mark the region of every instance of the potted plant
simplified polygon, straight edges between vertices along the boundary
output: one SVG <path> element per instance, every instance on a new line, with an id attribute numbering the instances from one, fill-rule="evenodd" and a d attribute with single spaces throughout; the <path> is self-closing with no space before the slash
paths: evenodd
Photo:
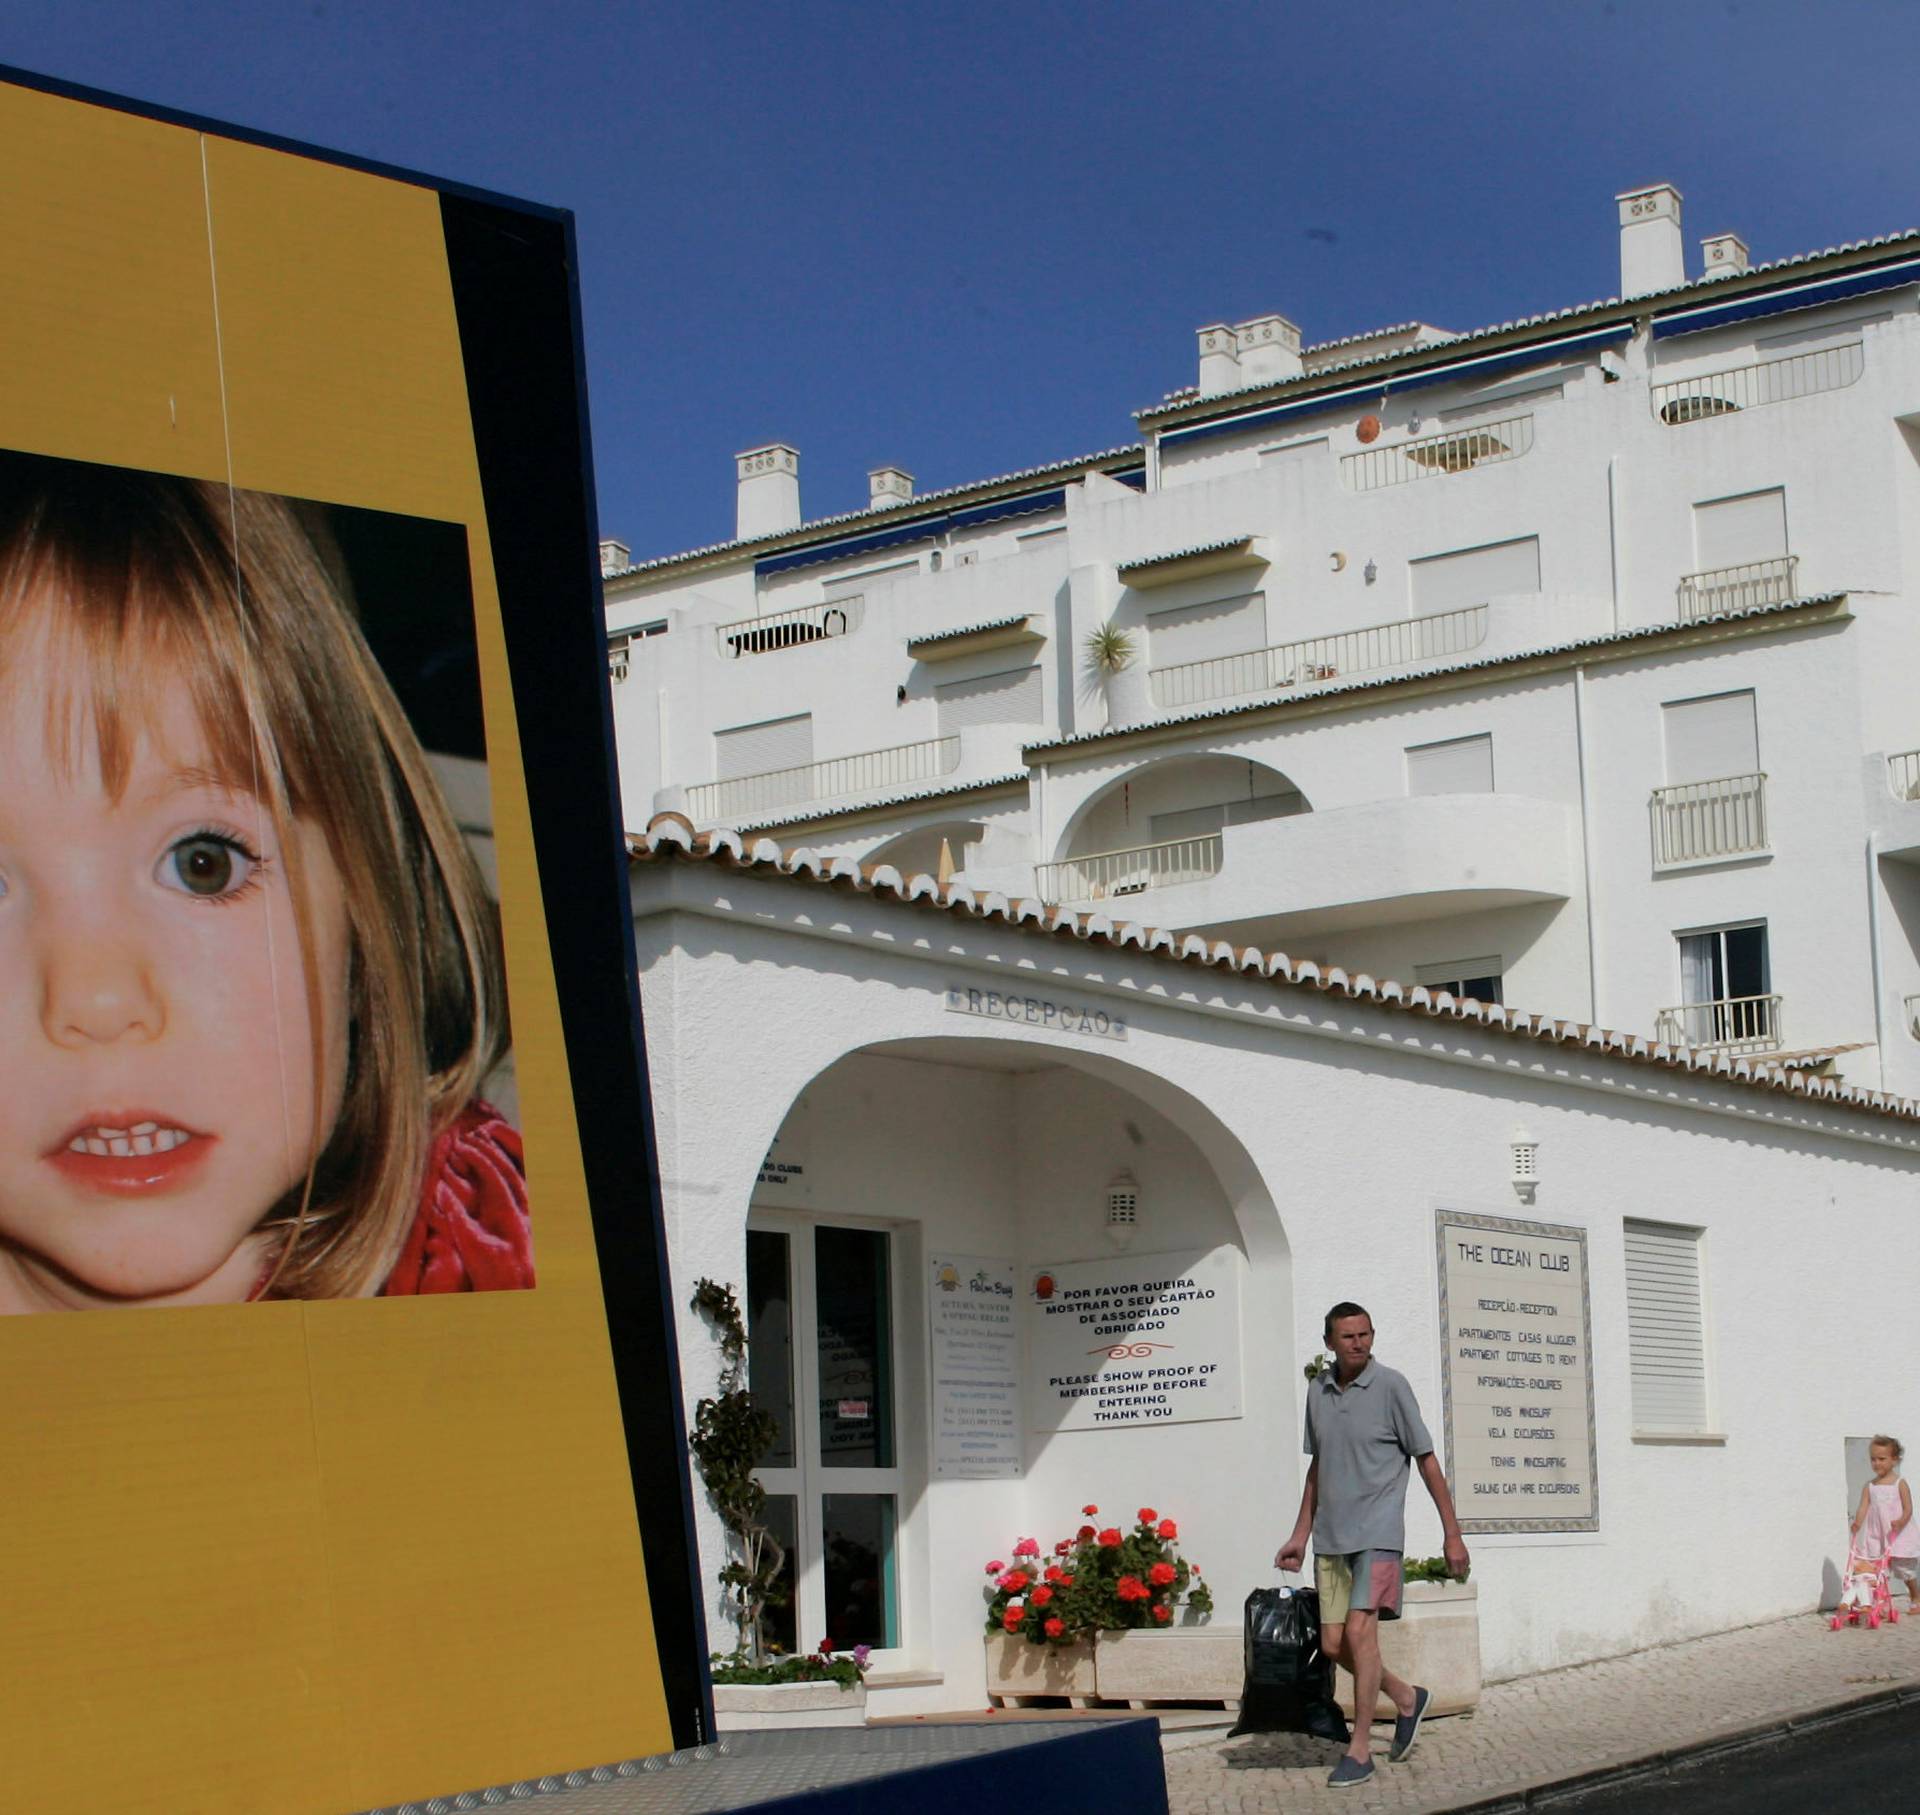
<path id="1" fill-rule="evenodd" d="M 1136 663 L 1138 648 L 1135 633 L 1109 620 L 1090 630 L 1082 644 L 1094 687 L 1105 699 L 1109 722 L 1116 726 L 1135 723 L 1151 714 L 1148 678 Z"/>
<path id="2" fill-rule="evenodd" d="M 711 1659 L 716 1721 L 726 1729 L 784 1724 L 831 1725 L 864 1724 L 866 1645 L 841 1654 L 825 1639 L 814 1653 L 779 1656 L 767 1642 L 764 1625 L 767 1608 L 785 1603 L 781 1579 L 786 1553 L 765 1521 L 766 1495 L 754 1472 L 778 1435 L 776 1420 L 754 1402 L 747 1386 L 747 1335 L 733 1288 L 705 1278 L 696 1282 L 692 1305 L 709 1323 L 720 1346 L 722 1364 L 717 1393 L 698 1400 L 689 1445 L 713 1504 L 726 1528 L 728 1555 L 717 1574 L 737 1629 L 733 1652 Z"/>
<path id="3" fill-rule="evenodd" d="M 989 1698 L 1015 1707 L 1034 1697 L 1066 1697 L 1081 1706 L 1096 1693 L 1092 1641 L 1074 1617 L 1070 1599 L 1076 1584 L 1067 1562 L 1070 1540 L 1054 1545 L 1051 1556 L 1043 1560 L 1038 1539 L 1021 1536 L 1009 1550 L 1010 1562 L 997 1557 L 986 1562 L 986 1655 Z"/>
<path id="4" fill-rule="evenodd" d="M 1100 1699 L 1136 1703 L 1220 1698 L 1215 1679 L 1225 1674 L 1237 1691 L 1242 1664 L 1240 1633 L 1210 1627 L 1213 1599 L 1197 1567 L 1178 1552 L 1178 1522 L 1142 1505 L 1131 1528 L 1082 1526 L 1072 1553 L 1078 1598 L 1077 1615 L 1096 1631 L 1096 1682 Z"/>

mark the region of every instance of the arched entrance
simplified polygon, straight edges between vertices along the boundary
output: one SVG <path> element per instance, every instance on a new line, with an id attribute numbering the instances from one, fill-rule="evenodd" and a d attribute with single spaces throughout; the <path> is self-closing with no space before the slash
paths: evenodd
<path id="1" fill-rule="evenodd" d="M 1071 1530 L 1082 1505 L 1162 1504 L 1180 1520 L 1188 1552 L 1229 1593 L 1272 1554 L 1271 1504 L 1298 1491 L 1290 1264 L 1277 1206 L 1241 1144 L 1197 1097 L 1123 1059 L 980 1034 L 892 1041 L 850 1052 L 819 1073 L 792 1103 L 752 1195 L 745 1239 L 752 1389 L 781 1432 L 761 1471 L 774 1527 L 791 1554 L 790 1601 L 770 1622 L 783 1645 L 872 1645 L 881 1669 L 945 1675 L 954 1684 L 947 1705 L 978 1705 L 981 1566 L 1026 1534 L 1049 1540 Z M 1207 1265 L 1232 1299 L 1208 1327 L 1208 1364 L 1233 1375 L 1233 1415 L 1199 1415 L 1193 1403 L 1136 1416 L 1124 1407 L 1098 1425 L 1066 1415 L 1046 1379 L 1032 1290 L 1036 1271 L 1107 1280 L 1136 1264 L 1145 1279 Z M 1006 1283 L 1013 1315 L 998 1352 L 1012 1371 L 1013 1393 L 990 1391 L 937 1340 L 940 1271 Z M 1109 1194 L 1124 1180 L 1134 1197 L 1134 1221 L 1109 1226 Z M 955 1432 L 991 1437 L 970 1450 Z"/>

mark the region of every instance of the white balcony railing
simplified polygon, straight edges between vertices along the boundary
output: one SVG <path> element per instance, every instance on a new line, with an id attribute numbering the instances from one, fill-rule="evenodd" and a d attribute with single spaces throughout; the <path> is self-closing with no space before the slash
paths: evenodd
<path id="1" fill-rule="evenodd" d="M 1797 596 L 1797 556 L 1790 555 L 1682 576 L 1677 588 L 1679 616 L 1683 622 L 1790 600 Z"/>
<path id="2" fill-rule="evenodd" d="M 1036 867 L 1036 889 L 1042 900 L 1050 904 L 1102 901 L 1139 894 L 1155 888 L 1206 880 L 1220 872 L 1223 837 L 1216 833 L 1118 850 L 1083 855 Z"/>
<path id="3" fill-rule="evenodd" d="M 718 653 L 727 658 L 780 651 L 848 634 L 860 625 L 864 607 L 862 595 L 850 596 L 721 624 L 715 630 Z"/>
<path id="4" fill-rule="evenodd" d="M 1650 386 L 1650 402 L 1655 417 L 1670 426 L 1678 426 L 1848 386 L 1860 379 L 1864 369 L 1864 347 L 1858 341 L 1744 365 L 1697 377 Z"/>
<path id="5" fill-rule="evenodd" d="M 688 810 L 697 823 L 725 822 L 785 808 L 936 778 L 951 773 L 960 763 L 961 739 L 954 735 L 689 787 Z"/>
<path id="6" fill-rule="evenodd" d="M 1656 788 L 1649 801 L 1655 866 L 1684 864 L 1768 850 L 1764 772 Z"/>
<path id="7" fill-rule="evenodd" d="M 1896 800 L 1907 801 L 1920 799 L 1920 750 L 1890 754 L 1887 759 L 1888 789 Z"/>
<path id="8" fill-rule="evenodd" d="M 1291 642 L 1248 652 L 1152 669 L 1149 679 L 1151 697 L 1156 709 L 1175 709 L 1214 700 L 1371 673 L 1470 651 L 1487 640 L 1488 606 L 1481 604 L 1441 613 Z"/>
<path id="9" fill-rule="evenodd" d="M 1659 1010 L 1656 1022 L 1656 1038 L 1668 1044 L 1723 1051 L 1735 1056 L 1778 1050 L 1783 1043 L 1781 995 L 1767 994 L 1687 1004 Z"/>
<path id="10" fill-rule="evenodd" d="M 1910 1037 L 1920 1040 L 1920 994 L 1906 995 L 1903 1004 L 1905 1020 Z"/>
<path id="11" fill-rule="evenodd" d="M 1372 447 L 1341 458 L 1339 465 L 1342 481 L 1349 490 L 1365 492 L 1426 478 L 1470 471 L 1480 466 L 1518 458 L 1530 451 L 1533 444 L 1533 417 L 1524 415 L 1390 445 Z"/>

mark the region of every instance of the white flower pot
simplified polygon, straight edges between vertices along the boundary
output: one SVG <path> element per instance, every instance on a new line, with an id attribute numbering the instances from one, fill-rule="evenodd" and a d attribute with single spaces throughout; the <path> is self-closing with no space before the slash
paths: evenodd
<path id="1" fill-rule="evenodd" d="M 991 1702 L 1018 1707 L 1031 1698 L 1067 1698 L 1079 1704 L 1090 1700 L 1097 1694 L 1094 1644 L 1084 1640 L 1065 1645 L 1038 1644 L 1002 1633 L 984 1634 L 988 1694 Z"/>
<path id="2" fill-rule="evenodd" d="M 1413 1582 L 1405 1585 L 1401 1619 L 1379 1622 L 1380 1646 L 1386 1669 L 1407 1681 L 1426 1687 L 1433 1693 L 1428 1713 L 1437 1716 L 1469 1712 L 1478 1706 L 1482 1684 L 1477 1612 L 1477 1585 L 1470 1582 Z M 1354 1706 L 1354 1682 L 1346 1669 L 1336 1669 L 1336 1700 L 1351 1719 Z M 1383 1694 L 1378 1701 L 1377 1719 L 1392 1719 L 1397 1711 Z"/>
<path id="3" fill-rule="evenodd" d="M 1101 1699 L 1134 1703 L 1238 1700 L 1243 1684 L 1243 1636 L 1240 1628 L 1197 1625 L 1101 1633 L 1095 1655 L 1096 1684 Z"/>
<path id="4" fill-rule="evenodd" d="M 766 1685 L 716 1684 L 713 1690 L 716 1727 L 723 1732 L 784 1727 L 849 1727 L 865 1725 L 866 1688 L 864 1683 L 849 1689 L 833 1682 L 802 1682 Z"/>

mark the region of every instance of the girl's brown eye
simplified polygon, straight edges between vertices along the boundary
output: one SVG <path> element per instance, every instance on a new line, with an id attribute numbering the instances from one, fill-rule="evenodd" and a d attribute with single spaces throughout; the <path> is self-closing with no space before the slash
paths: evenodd
<path id="1" fill-rule="evenodd" d="M 201 898 L 215 898 L 229 893 L 236 884 L 236 857 L 244 857 L 228 840 L 211 835 L 202 834 L 183 839 L 170 848 L 163 862 L 162 880 Z"/>

